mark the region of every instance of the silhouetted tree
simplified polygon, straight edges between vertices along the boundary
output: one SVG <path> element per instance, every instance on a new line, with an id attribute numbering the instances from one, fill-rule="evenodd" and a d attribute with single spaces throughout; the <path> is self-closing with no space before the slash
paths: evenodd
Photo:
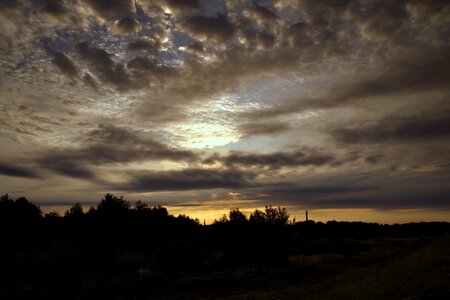
<path id="1" fill-rule="evenodd" d="M 270 224 L 277 225 L 287 225 L 289 221 L 289 216 L 290 216 L 287 211 L 286 208 L 282 208 L 278 206 L 277 208 L 273 208 L 272 206 L 266 206 L 265 209 L 266 222 Z"/>
<path id="2" fill-rule="evenodd" d="M 214 224 L 216 224 L 227 223 L 229 220 L 227 215 L 225 214 L 224 214 L 219 218 L 214 220 Z"/>
<path id="3" fill-rule="evenodd" d="M 2 233 L 4 237 L 8 236 L 10 238 L 26 241 L 27 239 L 31 241 L 30 237 L 35 235 L 39 228 L 42 218 L 41 211 L 39 207 L 28 201 L 25 197 L 21 197 L 15 200 L 10 199 L 8 195 L 6 194 L 0 198 L 0 226 L 3 230 Z"/>
<path id="4" fill-rule="evenodd" d="M 188 224 L 199 225 L 200 225 L 200 220 L 197 218 L 193 219 L 190 217 L 184 214 L 180 214 L 176 219 L 179 221 L 181 221 L 180 223 Z"/>
<path id="5" fill-rule="evenodd" d="M 71 218 L 81 218 L 84 214 L 82 206 L 80 203 L 77 203 L 73 205 L 69 210 L 65 212 L 65 216 Z"/>
<path id="6" fill-rule="evenodd" d="M 59 213 L 55 211 L 51 211 L 51 212 L 45 214 L 44 217 L 45 218 L 60 218 L 60 214 Z"/>
<path id="7" fill-rule="evenodd" d="M 9 202 L 11 202 L 9 203 L 13 202 L 13 199 L 10 199 L 8 193 L 5 194 L 0 197 L 0 203 Z"/>
<path id="8" fill-rule="evenodd" d="M 95 207 L 94 206 L 90 206 L 90 207 L 86 214 L 88 216 L 95 216 L 95 215 L 97 211 Z"/>
<path id="9" fill-rule="evenodd" d="M 117 197 L 110 193 L 107 193 L 101 200 L 100 204 L 97 207 L 97 211 L 99 214 L 114 215 L 123 215 L 127 213 L 130 209 L 130 203 L 123 198 L 123 196 Z"/>
<path id="10" fill-rule="evenodd" d="M 41 218 L 41 211 L 39 207 L 30 202 L 25 197 L 21 197 L 15 200 L 15 210 L 16 216 L 19 220 L 20 219 L 26 223 L 32 222 L 34 223 L 38 222 Z"/>
<path id="11" fill-rule="evenodd" d="M 9 198 L 9 194 L 5 194 L 1 196 L 0 201 L 0 212 L 2 215 L 0 215 L 1 216 L 4 214 L 5 216 L 10 213 L 12 212 L 14 204 L 14 200 Z"/>
<path id="12" fill-rule="evenodd" d="M 153 215 L 159 217 L 168 217 L 169 215 L 169 214 L 166 208 L 161 206 L 162 205 L 157 205 L 159 206 L 153 206 L 153 208 L 151 210 Z"/>
<path id="13" fill-rule="evenodd" d="M 252 212 L 249 219 L 250 223 L 255 224 L 265 224 L 266 222 L 266 217 L 264 212 L 260 210 L 256 209 L 253 213 Z"/>
<path id="14" fill-rule="evenodd" d="M 148 208 L 148 205 L 139 200 L 139 202 L 138 200 L 135 204 L 135 208 L 137 211 L 141 211 L 144 210 Z"/>
<path id="15" fill-rule="evenodd" d="M 45 223 L 50 225 L 51 226 L 55 226 L 61 219 L 61 217 L 58 212 L 52 211 L 53 212 L 46 213 L 44 216 L 44 221 Z"/>
<path id="16" fill-rule="evenodd" d="M 229 212 L 229 220 L 231 223 L 238 224 L 242 224 L 247 222 L 248 221 L 247 218 L 244 213 L 241 212 L 238 207 L 233 207 Z"/>
<path id="17" fill-rule="evenodd" d="M 269 205 L 270 206 L 266 206 L 264 211 L 259 210 L 255 210 L 250 216 L 250 222 L 254 224 L 258 224 L 281 225 L 287 225 L 289 222 L 289 215 L 286 209 L 279 207 L 275 208 Z"/>

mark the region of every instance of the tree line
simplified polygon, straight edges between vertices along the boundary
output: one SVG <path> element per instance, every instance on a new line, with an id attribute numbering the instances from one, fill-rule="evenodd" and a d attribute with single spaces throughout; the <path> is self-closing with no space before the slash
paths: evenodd
<path id="1" fill-rule="evenodd" d="M 312 221 L 295 222 L 285 208 L 269 206 L 246 215 L 236 207 L 210 225 L 204 226 L 197 220 L 184 215 L 172 216 L 163 206 L 149 206 L 139 201 L 133 204 L 121 197 L 107 193 L 97 205 L 86 210 L 79 204 L 72 205 L 62 216 L 54 213 L 43 214 L 39 207 L 23 197 L 12 199 L 6 194 L 0 198 L 0 244 L 0 294 L 5 293 L 4 299 L 44 299 L 48 298 L 71 299 L 86 299 L 80 296 L 87 291 L 92 299 L 117 299 L 119 294 L 124 299 L 130 299 L 130 287 L 136 294 L 143 293 L 150 296 L 164 296 L 165 291 L 181 278 L 191 278 L 202 274 L 213 279 L 218 273 L 223 278 L 228 278 L 228 274 L 240 274 L 246 270 L 267 270 L 256 274 L 275 269 L 290 270 L 295 266 L 291 258 L 312 255 L 353 255 L 370 250 L 372 237 L 387 237 L 386 243 L 391 243 L 392 237 L 401 237 L 400 244 L 404 237 L 437 236 L 450 233 L 450 223 L 419 223 L 387 225 L 374 223 L 329 221 L 325 223 Z"/>
<path id="2" fill-rule="evenodd" d="M 84 217 L 103 218 L 116 218 L 117 221 L 126 216 L 131 217 L 133 216 L 138 217 L 144 215 L 151 217 L 167 218 L 171 217 L 166 208 L 159 205 L 155 206 L 149 206 L 142 201 L 138 201 L 133 205 L 122 196 L 116 196 L 107 192 L 96 207 L 92 206 L 85 212 L 81 204 L 77 202 L 65 212 L 63 217 L 67 219 L 79 219 Z M 43 214 L 40 208 L 24 197 L 20 197 L 15 200 L 10 198 L 8 194 L 4 194 L 0 199 L 0 220 L 24 224 L 36 222 L 42 219 L 53 219 L 60 218 L 59 214 L 55 212 Z M 286 225 L 295 223 L 295 218 L 291 223 L 289 219 L 290 215 L 285 207 L 273 207 L 270 205 L 263 210 L 255 209 L 248 218 L 238 207 L 231 208 L 228 214 L 224 214 L 219 218 L 214 220 L 214 224 L 245 224 Z M 200 225 L 200 220 L 191 218 L 185 215 L 181 215 L 177 218 L 185 220 L 192 221 Z"/>

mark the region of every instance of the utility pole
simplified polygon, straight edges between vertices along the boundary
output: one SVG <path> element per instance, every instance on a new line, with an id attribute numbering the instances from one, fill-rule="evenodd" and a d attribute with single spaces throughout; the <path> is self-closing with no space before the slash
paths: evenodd
<path id="1" fill-rule="evenodd" d="M 308 211 L 306 209 L 306 221 L 308 221 Z"/>

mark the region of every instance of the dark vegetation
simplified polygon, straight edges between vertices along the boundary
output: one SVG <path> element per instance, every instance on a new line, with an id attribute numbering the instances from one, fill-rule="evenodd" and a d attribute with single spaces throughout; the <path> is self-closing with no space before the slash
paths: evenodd
<path id="1" fill-rule="evenodd" d="M 332 221 L 325 223 L 311 221 L 301 222 L 290 221 L 288 212 L 284 208 L 267 206 L 264 210 L 256 210 L 248 217 L 235 207 L 212 225 L 205 226 L 186 216 L 172 217 L 165 208 L 160 206 L 150 207 L 141 202 L 132 205 L 121 197 L 106 194 L 97 207 L 86 211 L 77 203 L 62 217 L 52 212 L 43 216 L 39 208 L 24 198 L 13 200 L 4 194 L 0 201 L 1 246 L 0 251 L 0 299 L 9 299 L 380 299 L 450 299 L 450 224 L 441 222 L 386 225 L 372 223 Z"/>

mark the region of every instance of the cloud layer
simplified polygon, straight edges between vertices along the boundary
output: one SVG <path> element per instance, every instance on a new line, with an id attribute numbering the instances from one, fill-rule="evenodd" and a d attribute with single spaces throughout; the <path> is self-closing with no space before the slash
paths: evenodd
<path id="1" fill-rule="evenodd" d="M 25 191 L 40 200 L 60 196 L 83 198 L 82 188 L 140 195 L 149 201 L 164 200 L 167 192 L 183 206 L 198 201 L 206 207 L 213 201 L 237 202 L 325 208 L 400 208 L 449 207 L 447 183 L 450 178 L 449 72 L 450 68 L 448 2 L 439 0 L 338 0 L 229 0 L 200 1 L 196 0 L 74 0 L 36 1 L 0 1 L 0 138 L 2 142 L 0 172 L 4 192 Z M 62 193 L 55 186 L 70 186 L 70 192 Z"/>

